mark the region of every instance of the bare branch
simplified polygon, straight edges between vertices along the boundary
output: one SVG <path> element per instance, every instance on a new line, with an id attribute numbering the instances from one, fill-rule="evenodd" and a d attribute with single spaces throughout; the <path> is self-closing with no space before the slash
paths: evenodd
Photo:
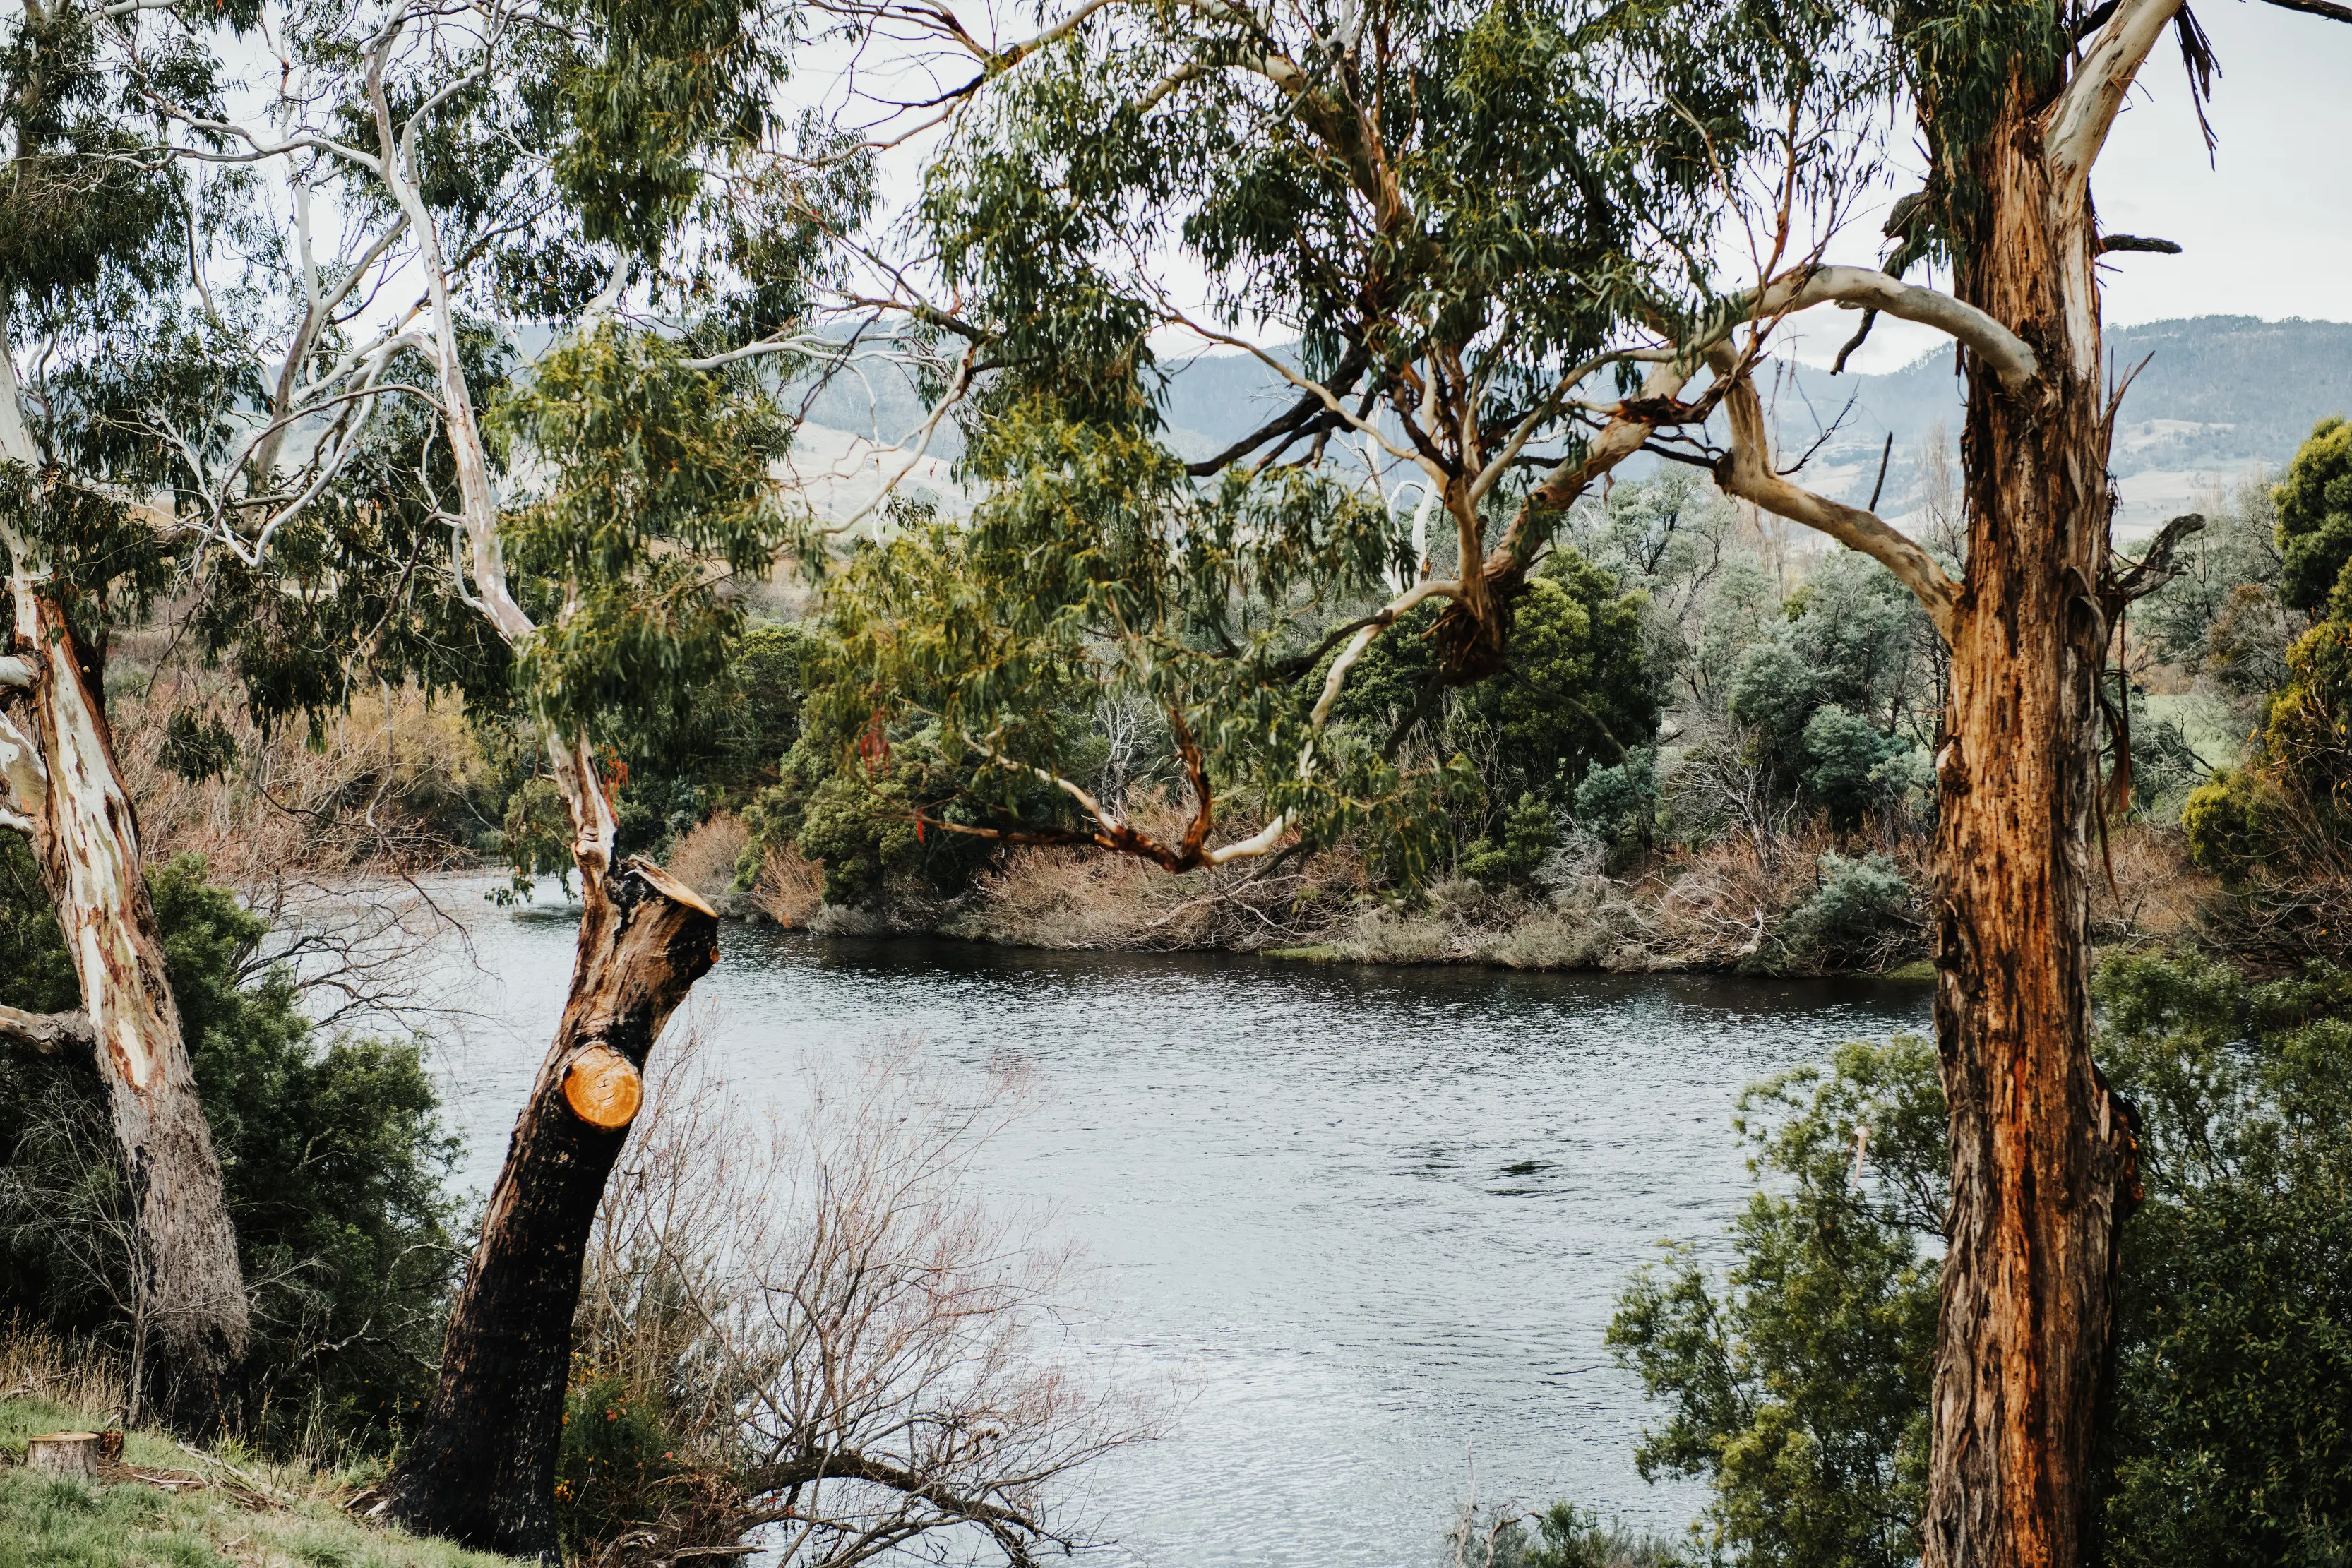
<path id="1" fill-rule="evenodd" d="M 2180 7 L 2183 0 L 2124 0 L 2092 44 L 2048 117 L 2043 158 L 2063 199 L 2077 200 L 2086 189 L 2090 172 L 2137 71 Z"/>
<path id="2" fill-rule="evenodd" d="M 2110 617 L 2124 606 L 2156 591 L 2179 575 L 2182 569 L 2175 564 L 2174 556 L 2183 540 L 2205 528 L 2208 520 L 2200 514 L 2189 514 L 2168 519 L 2157 533 L 2140 560 L 2130 564 L 2122 572 L 2110 572 L 2102 584 L 2102 599 L 2106 601 Z"/>
<path id="3" fill-rule="evenodd" d="M 2012 332 L 1981 310 L 1934 289 L 1905 283 L 1875 269 L 1837 266 L 1817 267 L 1784 277 L 1764 291 L 1755 312 L 1759 317 L 1782 316 L 1831 301 L 1849 308 L 1866 308 L 1935 328 L 1964 344 L 2012 391 L 2020 390 L 2040 372 L 2034 352 Z"/>
<path id="4" fill-rule="evenodd" d="M 2333 0 L 2266 0 L 2269 4 L 2291 10 L 2340 22 L 2352 23 L 2352 6 L 2337 4 Z"/>
<path id="5" fill-rule="evenodd" d="M 1938 632 L 1949 642 L 1958 586 L 1924 549 L 1873 514 L 1820 496 L 1792 484 L 1774 470 L 1761 404 L 1749 376 L 1729 347 L 1718 346 L 1709 355 L 1719 372 L 1732 378 L 1723 402 L 1732 427 L 1733 444 L 1716 467 L 1717 483 L 1727 493 L 1753 502 L 1769 512 L 1814 528 L 1885 565 L 1923 603 Z"/>
<path id="6" fill-rule="evenodd" d="M 2098 242 L 2097 252 L 2102 255 L 2117 252 L 2139 252 L 2175 255 L 2181 253 L 2183 247 L 2179 244 L 2164 239 L 2116 234 L 2103 235 Z"/>

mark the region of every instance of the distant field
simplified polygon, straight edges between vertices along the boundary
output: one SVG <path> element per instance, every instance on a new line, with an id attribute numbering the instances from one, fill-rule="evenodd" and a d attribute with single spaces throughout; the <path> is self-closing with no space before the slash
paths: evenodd
<path id="1" fill-rule="evenodd" d="M 2248 737 L 2230 716 L 2229 706 L 2221 698 L 2204 694 L 2151 695 L 2147 698 L 2147 714 L 2158 722 L 2179 721 L 2189 742 L 2208 768 L 2233 767 L 2242 758 Z"/>

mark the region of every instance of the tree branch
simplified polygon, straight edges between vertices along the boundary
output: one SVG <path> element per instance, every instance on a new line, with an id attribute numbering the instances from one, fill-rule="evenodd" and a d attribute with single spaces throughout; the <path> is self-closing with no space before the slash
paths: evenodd
<path id="1" fill-rule="evenodd" d="M 1844 266 L 1825 266 L 1790 276 L 1763 291 L 1754 314 L 1759 317 L 1787 315 L 1831 301 L 1850 308 L 1864 308 L 1935 328 L 1967 346 L 2011 392 L 2021 389 L 2040 372 L 2037 358 L 2022 340 L 1982 310 L 1937 290 L 1903 282 L 1879 270 Z"/>
<path id="2" fill-rule="evenodd" d="M 2328 19 L 2352 24 L 2352 6 L 2337 4 L 2331 0 L 2266 0 L 2270 4 L 2284 8 Z"/>
<path id="3" fill-rule="evenodd" d="M 35 1014 L 0 1004 L 0 1039 L 28 1046 L 43 1055 L 65 1055 L 68 1048 L 84 1051 L 95 1050 L 96 1036 L 87 1013 L 79 1010 L 60 1013 Z"/>
<path id="4" fill-rule="evenodd" d="M 2179 244 L 2164 239 L 2116 234 L 2103 235 L 2098 242 L 2097 252 L 2102 255 L 2116 252 L 2140 252 L 2176 255 L 2181 253 L 2183 247 Z"/>
<path id="5" fill-rule="evenodd" d="M 1733 378 L 1724 399 L 1734 443 L 1716 467 L 1717 484 L 1727 493 L 1751 501 L 1767 510 L 1819 530 L 1885 565 L 1922 602 L 1940 634 L 1950 641 L 1958 586 L 1925 549 L 1873 514 L 1817 495 L 1794 485 L 1774 471 L 1760 402 L 1738 354 L 1727 346 L 1717 346 L 1708 357 L 1720 373 Z"/>
<path id="6" fill-rule="evenodd" d="M 2120 572 L 2109 571 L 2103 580 L 2101 596 L 2110 620 L 2119 609 L 2161 588 L 2181 571 L 2172 559 L 2181 543 L 2208 526 L 2202 514 L 2187 514 L 2168 520 L 2156 534 L 2140 560 Z"/>
<path id="7" fill-rule="evenodd" d="M 2180 8 L 2183 0 L 2123 0 L 2085 54 L 2049 115 L 2044 141 L 2044 160 L 2062 195 L 2078 199 L 2087 186 L 2090 172 L 2137 70 Z"/>

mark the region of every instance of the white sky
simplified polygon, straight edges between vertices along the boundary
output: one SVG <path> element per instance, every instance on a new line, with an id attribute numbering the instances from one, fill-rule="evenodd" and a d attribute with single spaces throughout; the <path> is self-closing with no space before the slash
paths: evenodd
<path id="1" fill-rule="evenodd" d="M 2104 318 L 2111 326 L 2213 314 L 2352 319 L 2352 25 L 2292 12 L 2255 0 L 2204 0 L 2196 8 L 2221 65 L 2208 115 L 2220 141 L 2210 163 L 2190 104 L 2177 47 L 2168 36 L 2151 57 L 2095 172 L 2093 191 L 2104 230 L 2178 241 L 2183 255 L 2116 255 L 2105 271 Z M 1883 319 L 1852 367 L 1871 372 L 1896 369 L 1943 342 L 1932 330 Z M 1823 319 L 1796 349 L 1801 358 L 1826 364 L 1853 322 L 1842 313 L 1818 312 Z M 1880 217 L 1874 215 L 1831 249 L 1830 260 L 1868 264 Z"/>

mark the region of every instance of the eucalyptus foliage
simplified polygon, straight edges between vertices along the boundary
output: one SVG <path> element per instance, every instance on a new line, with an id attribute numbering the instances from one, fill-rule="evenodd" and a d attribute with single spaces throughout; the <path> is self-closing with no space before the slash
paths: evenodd
<path id="1" fill-rule="evenodd" d="M 2352 1030 L 2340 1021 L 2348 979 L 2331 967 L 2263 983 L 2196 957 L 2117 956 L 2095 979 L 2105 1072 L 2141 1113 L 2144 1202 L 2125 1225 L 2115 1414 L 2101 1459 L 2105 1561 L 2132 1565 L 2338 1563 L 2352 1526 Z M 1927 1040 L 1841 1046 L 1828 1064 L 1778 1076 L 1746 1092 L 1737 1126 L 1751 1144 L 1760 1188 L 1732 1227 L 1735 1263 L 1718 1277 L 1683 1249 L 1639 1276 L 1622 1298 L 1610 1340 L 1666 1411 L 1636 1454 L 1644 1473 L 1701 1476 L 1713 1487 L 1707 1528 L 1716 1549 L 1745 1563 L 1899 1563 L 1916 1561 L 1948 1156 L 1936 1052 Z"/>
<path id="2" fill-rule="evenodd" d="M 1580 397 L 1584 371 L 1629 387 L 1643 335 L 1723 311 L 1704 283 L 1727 199 L 1724 170 L 1759 145 L 1754 110 L 1774 93 L 1802 98 L 1822 73 L 1806 51 L 1830 18 L 1799 9 L 1600 4 L 1558 6 L 1381 1 L 1327 14 L 1215 6 L 1108 6 L 998 56 L 965 102 L 928 181 L 922 211 L 955 303 L 923 319 L 966 343 L 963 475 L 987 490 L 968 528 L 921 526 L 852 561 L 827 600 L 842 641 L 830 701 L 898 743 L 927 735 L 992 830 L 1049 839 L 1073 831 L 1068 820 L 1016 821 L 1007 795 L 1018 775 L 1069 776 L 1051 711 L 1072 691 L 1143 699 L 1164 718 L 1168 751 L 1199 758 L 1196 800 L 1243 792 L 1256 821 L 1279 815 L 1313 844 L 1375 821 L 1404 865 L 1427 863 L 1424 804 L 1466 781 L 1450 757 L 1400 758 L 1401 740 L 1318 723 L 1331 654 L 1419 570 L 1384 476 L 1393 468 L 1439 496 L 1440 549 L 1463 580 L 1426 632 L 1443 685 L 1473 684 L 1504 666 L 1517 602 L 1559 520 L 1556 506 L 1525 506 L 1529 471 L 1576 455 L 1604 417 Z M 1168 444 L 1158 332 L 1224 334 L 1228 326 L 1293 344 L 1264 357 L 1296 386 L 1258 431 L 1218 455 L 1182 455 Z M 1601 675 L 1547 671 L 1547 698 L 1591 711 L 1612 757 L 1644 735 Z M 1206 278 L 1201 308 L 1180 306 L 1162 279 L 1179 256 Z M 1593 737 L 1553 749 L 1580 773 Z M 1576 784 L 1544 768 L 1535 786 L 1558 799 Z"/>

